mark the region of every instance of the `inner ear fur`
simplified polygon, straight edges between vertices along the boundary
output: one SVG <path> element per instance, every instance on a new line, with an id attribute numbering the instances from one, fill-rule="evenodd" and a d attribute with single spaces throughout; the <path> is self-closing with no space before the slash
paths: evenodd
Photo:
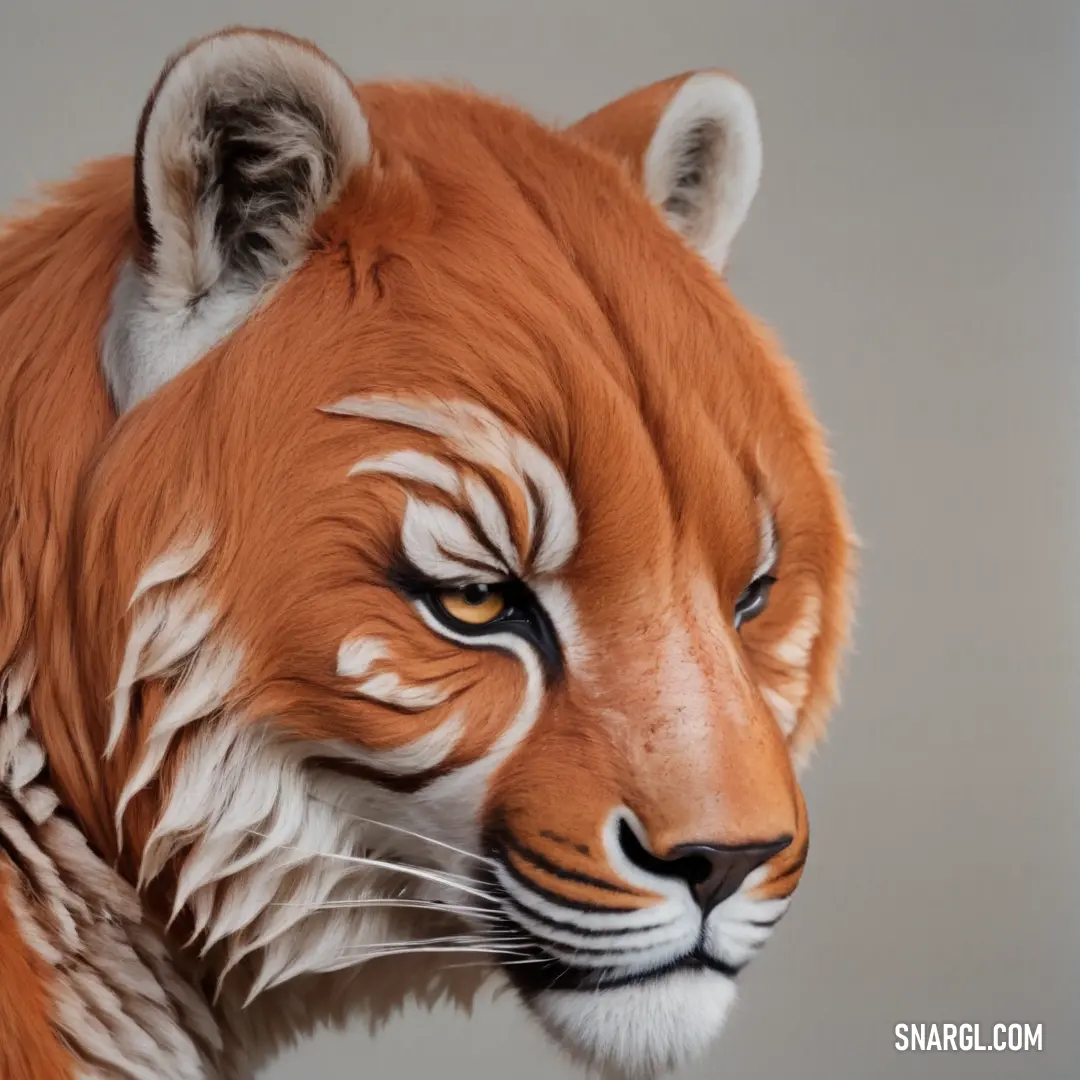
<path id="1" fill-rule="evenodd" d="M 673 229 L 720 271 L 725 267 L 733 240 L 746 218 L 760 183 L 762 156 L 760 128 L 753 98 L 742 84 L 719 70 L 684 73 L 637 89 L 583 118 L 570 129 L 600 148 L 620 158 Z"/>

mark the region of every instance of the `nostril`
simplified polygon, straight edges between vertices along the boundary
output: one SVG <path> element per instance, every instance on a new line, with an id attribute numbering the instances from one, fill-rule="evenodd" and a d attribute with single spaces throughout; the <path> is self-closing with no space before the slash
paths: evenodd
<path id="1" fill-rule="evenodd" d="M 620 848 L 626 856 L 635 866 L 653 873 L 666 873 L 667 864 L 645 848 L 626 821 L 622 820 L 619 824 L 619 831 L 618 836 Z"/>
<path id="2" fill-rule="evenodd" d="M 710 860 L 702 855 L 686 855 L 669 861 L 667 873 L 672 876 L 676 876 L 684 880 L 693 887 L 699 886 L 708 880 L 714 871 Z"/>
<path id="3" fill-rule="evenodd" d="M 634 865 L 653 874 L 686 882 L 704 914 L 735 893 L 751 872 L 791 844 L 792 837 L 784 836 L 772 842 L 732 846 L 713 844 L 682 844 L 672 849 L 666 857 L 659 856 L 645 847 L 625 820 L 620 822 L 619 842 L 623 852 Z"/>
<path id="4" fill-rule="evenodd" d="M 696 853 L 683 855 L 675 858 L 663 858 L 656 855 L 643 845 L 627 822 L 623 820 L 620 824 L 619 833 L 619 843 L 624 854 L 635 866 L 659 876 L 679 878 L 694 886 L 704 883 L 713 873 L 712 863 L 705 855 Z"/>
<path id="5" fill-rule="evenodd" d="M 621 849 L 626 856 L 635 866 L 653 873 L 666 874 L 667 864 L 645 848 L 631 828 L 625 820 L 621 820 L 619 824 L 618 840 Z"/>

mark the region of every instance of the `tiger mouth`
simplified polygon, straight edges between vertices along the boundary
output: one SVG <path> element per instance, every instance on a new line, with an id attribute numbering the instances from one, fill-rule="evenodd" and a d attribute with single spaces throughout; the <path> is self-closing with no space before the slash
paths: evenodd
<path id="1" fill-rule="evenodd" d="M 502 822 L 487 831 L 485 848 L 494 865 L 476 874 L 477 883 L 491 898 L 490 914 L 497 916 L 497 926 L 518 936 L 513 957 L 501 957 L 495 962 L 526 1000 L 546 991 L 592 992 L 659 982 L 679 972 L 708 972 L 732 981 L 748 960 L 736 965 L 711 954 L 707 946 L 709 924 L 703 919 L 697 932 L 681 936 L 681 948 L 670 936 L 677 923 L 657 910 L 648 918 L 649 909 L 630 903 L 637 898 L 632 890 L 563 866 L 528 846 Z M 607 903 L 573 899 L 540 883 L 529 870 L 537 869 L 552 879 L 591 886 Z M 602 927 L 583 925 L 575 916 L 613 916 L 613 921 Z M 660 934 L 672 945 L 674 955 L 656 956 L 654 951 L 665 944 L 663 939 L 642 942 L 642 937 Z M 510 880 L 524 887 L 528 895 L 516 895 L 508 887 Z M 573 963 L 574 954 L 584 959 L 591 956 L 594 962 Z M 554 936 L 549 940 L 542 928 L 550 928 Z M 523 866 L 516 866 L 510 854 L 516 855 Z M 572 933 L 573 943 L 558 935 Z"/>
<path id="2" fill-rule="evenodd" d="M 522 951 L 531 954 L 528 960 L 500 964 L 515 988 L 527 998 L 546 991 L 592 992 L 657 982 L 679 972 L 695 971 L 710 972 L 734 980 L 744 965 L 732 965 L 708 954 L 701 946 L 668 962 L 645 968 L 608 967 L 602 968 L 576 967 L 550 955 L 540 943 L 522 946 Z"/>

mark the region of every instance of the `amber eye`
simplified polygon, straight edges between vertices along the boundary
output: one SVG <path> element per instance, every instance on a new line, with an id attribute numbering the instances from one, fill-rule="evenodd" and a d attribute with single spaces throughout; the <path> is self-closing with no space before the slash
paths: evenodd
<path id="1" fill-rule="evenodd" d="M 503 614 L 507 605 L 504 593 L 498 585 L 471 584 L 458 589 L 444 590 L 437 593 L 436 598 L 447 615 L 462 623 L 477 626 L 492 622 Z"/>

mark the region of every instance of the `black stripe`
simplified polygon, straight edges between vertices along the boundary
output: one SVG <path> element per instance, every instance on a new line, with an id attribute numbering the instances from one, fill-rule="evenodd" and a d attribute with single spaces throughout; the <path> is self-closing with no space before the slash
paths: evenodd
<path id="1" fill-rule="evenodd" d="M 699 952 L 658 967 L 614 977 L 609 969 L 588 969 L 571 967 L 554 960 L 550 964 L 520 965 L 507 965 L 504 969 L 509 978 L 527 999 L 549 990 L 590 992 L 614 989 L 630 985 L 644 985 L 681 970 L 712 970 L 730 979 L 735 979 L 745 965 L 734 965 Z"/>
<path id="2" fill-rule="evenodd" d="M 524 476 L 528 499 L 533 505 L 536 515 L 533 525 L 533 533 L 527 558 L 528 565 L 534 563 L 546 533 L 549 516 L 548 508 L 535 483 L 530 477 Z"/>
<path id="3" fill-rule="evenodd" d="M 795 862 L 776 877 L 765 883 L 766 887 L 774 885 L 787 879 L 798 873 L 804 867 L 807 860 L 807 850 L 804 849 L 803 853 Z"/>
<path id="4" fill-rule="evenodd" d="M 545 948 L 551 947 L 566 951 L 594 956 L 612 954 L 617 957 L 628 956 L 638 953 L 645 952 L 671 944 L 670 942 L 662 942 L 630 947 L 612 947 L 584 946 L 553 940 L 542 939 Z M 619 961 L 615 961 L 614 966 L 619 966 Z"/>
<path id="5" fill-rule="evenodd" d="M 410 775 L 402 775 L 383 772 L 375 768 L 358 763 L 331 757 L 311 757 L 307 763 L 310 767 L 333 772 L 348 777 L 367 781 L 387 790 L 402 794 L 415 794 L 447 772 L 438 768 Z"/>
<path id="6" fill-rule="evenodd" d="M 517 854 L 538 869 L 560 879 L 590 886 L 606 891 L 623 895 L 640 896 L 637 892 L 611 882 L 560 866 L 519 841 L 511 833 L 506 833 L 503 839 L 504 846 Z"/>
<path id="7" fill-rule="evenodd" d="M 553 891 L 539 884 L 505 859 L 501 859 L 500 864 L 521 885 L 538 896 L 560 907 L 583 912 L 609 914 L 630 914 L 640 912 L 640 907 L 622 907 L 603 905 L 574 900 L 562 894 Z"/>
<path id="8" fill-rule="evenodd" d="M 500 507 L 506 522 L 511 541 L 515 548 L 515 553 L 520 560 L 522 552 L 517 548 L 514 525 L 513 509 L 506 499 L 503 485 L 492 476 L 492 482 L 484 483 Z M 506 481 L 510 481 L 508 476 Z"/>
<path id="9" fill-rule="evenodd" d="M 753 920 L 749 921 L 748 925 L 758 928 L 770 928 L 776 925 L 781 919 L 786 912 L 783 912 L 772 919 L 764 920 Z"/>
<path id="10" fill-rule="evenodd" d="M 438 552 L 449 561 L 458 563 L 485 575 L 489 577 L 494 574 L 504 574 L 509 573 L 509 569 L 505 564 L 503 557 L 490 548 L 489 543 L 476 541 L 489 550 L 496 564 L 482 563 L 472 558 L 448 551 L 440 544 L 436 544 Z M 455 587 L 453 583 L 448 582 L 446 587 L 451 588 Z"/>
<path id="11" fill-rule="evenodd" d="M 496 563 L 495 569 L 507 573 L 511 572 L 505 555 L 499 551 L 492 539 L 488 537 L 471 505 L 464 500 L 468 497 L 463 495 L 462 505 L 454 508 L 454 512 L 465 522 L 477 543 L 488 551 Z M 446 551 L 442 546 L 438 545 L 440 551 L 449 558 L 469 565 L 473 565 L 472 561 Z M 488 485 L 481 480 L 481 484 L 487 489 Z M 485 569 L 490 573 L 493 568 L 489 566 Z M 521 553 L 514 552 L 519 558 Z"/>
<path id="12" fill-rule="evenodd" d="M 585 937 L 595 936 L 620 935 L 651 932 L 666 927 L 666 922 L 637 927 L 619 927 L 611 929 L 598 929 L 581 927 L 574 923 L 562 921 L 537 912 L 527 904 L 517 899 L 502 888 L 499 895 L 505 902 L 527 917 L 546 926 L 557 929 L 575 932 Z M 617 914 L 636 913 L 644 909 L 639 908 L 631 909 L 629 913 L 624 909 L 600 908 L 601 911 Z M 525 881 L 519 876 L 514 876 L 525 885 L 531 888 L 531 884 Z M 563 898 L 559 898 L 560 907 L 564 904 Z"/>

